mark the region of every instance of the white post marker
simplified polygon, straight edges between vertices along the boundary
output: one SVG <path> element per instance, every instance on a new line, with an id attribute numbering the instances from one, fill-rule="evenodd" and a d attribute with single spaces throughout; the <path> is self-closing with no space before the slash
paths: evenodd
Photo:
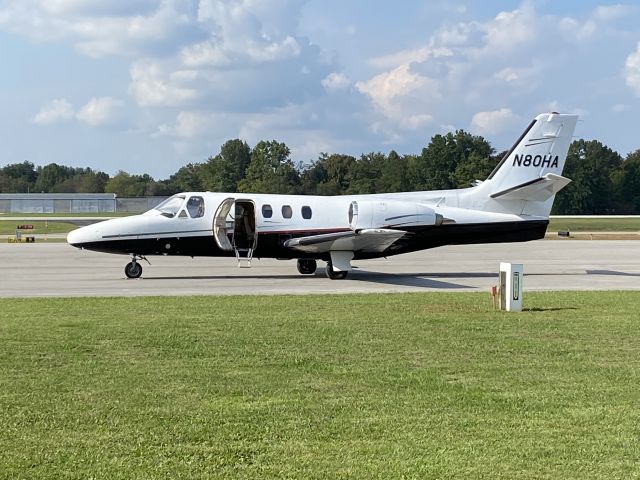
<path id="1" fill-rule="evenodd" d="M 500 262 L 500 274 L 499 278 L 500 286 L 500 309 L 508 311 L 522 311 L 523 279 L 523 264 L 516 264 Z"/>

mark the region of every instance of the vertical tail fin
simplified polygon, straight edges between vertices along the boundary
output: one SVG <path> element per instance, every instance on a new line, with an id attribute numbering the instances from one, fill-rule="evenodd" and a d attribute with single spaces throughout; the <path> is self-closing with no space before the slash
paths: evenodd
<path id="1" fill-rule="evenodd" d="M 490 174 L 487 180 L 468 193 L 474 207 L 484 210 L 511 213 L 548 216 L 556 193 L 571 181 L 561 176 L 578 117 L 574 115 L 549 113 L 538 115 Z"/>
<path id="2" fill-rule="evenodd" d="M 531 123 L 517 142 L 496 167 L 487 180 L 491 181 L 495 191 L 508 189 L 542 177 L 549 173 L 561 176 L 578 117 L 577 115 L 571 115 L 550 113 L 538 115 Z"/>

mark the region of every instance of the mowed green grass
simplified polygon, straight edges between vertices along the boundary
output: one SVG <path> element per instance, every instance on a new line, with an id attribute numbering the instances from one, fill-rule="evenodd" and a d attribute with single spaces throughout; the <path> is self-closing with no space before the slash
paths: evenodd
<path id="1" fill-rule="evenodd" d="M 127 478 L 461 478 L 580 478 L 637 478 L 640 474 L 640 296 L 637 292 L 526 293 L 524 313 L 492 312 L 486 293 L 444 293 L 368 295 L 75 299 L 0 299 L 0 478 Z"/>
<path id="2" fill-rule="evenodd" d="M 590 232 L 623 231 L 640 231 L 640 217 L 636 218 L 560 218 L 552 218 L 546 232 L 567 231 L 574 232 L 586 231 Z"/>
<path id="3" fill-rule="evenodd" d="M 79 227 L 78 226 L 70 223 L 60 222 L 32 221 L 23 223 L 12 221 L 2 220 L 0 216 L 0 235 L 15 235 L 17 226 L 28 224 L 33 226 L 35 228 L 28 230 L 21 230 L 23 236 L 27 236 L 31 234 L 67 233 Z"/>
<path id="4" fill-rule="evenodd" d="M 44 218 L 51 217 L 68 217 L 72 218 L 79 217 L 121 217 L 135 215 L 135 213 L 125 212 L 96 212 L 68 213 L 33 213 L 11 212 L 6 212 L 1 214 L 0 215 L 0 220 L 3 216 L 8 217 L 16 217 L 33 218 L 40 217 Z"/>

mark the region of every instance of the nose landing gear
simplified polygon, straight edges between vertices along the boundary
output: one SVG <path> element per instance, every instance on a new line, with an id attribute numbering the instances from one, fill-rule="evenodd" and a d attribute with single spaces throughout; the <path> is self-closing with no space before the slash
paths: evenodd
<path id="1" fill-rule="evenodd" d="M 137 260 L 144 260 L 151 265 L 147 258 L 143 256 L 139 255 L 131 254 L 132 261 L 126 265 L 124 270 L 126 277 L 130 279 L 134 279 L 139 278 L 142 274 L 143 268 Z"/>

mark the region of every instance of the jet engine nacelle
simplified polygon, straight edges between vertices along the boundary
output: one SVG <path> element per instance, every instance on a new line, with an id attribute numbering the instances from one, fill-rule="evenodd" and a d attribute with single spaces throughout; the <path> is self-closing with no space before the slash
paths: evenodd
<path id="1" fill-rule="evenodd" d="M 367 200 L 363 201 L 353 201 L 349 208 L 349 221 L 350 227 L 354 230 L 369 228 L 400 228 L 418 226 L 441 225 L 443 220 L 442 215 L 438 214 L 431 208 L 425 205 L 417 203 L 391 200 L 384 200 L 372 201 Z"/>

